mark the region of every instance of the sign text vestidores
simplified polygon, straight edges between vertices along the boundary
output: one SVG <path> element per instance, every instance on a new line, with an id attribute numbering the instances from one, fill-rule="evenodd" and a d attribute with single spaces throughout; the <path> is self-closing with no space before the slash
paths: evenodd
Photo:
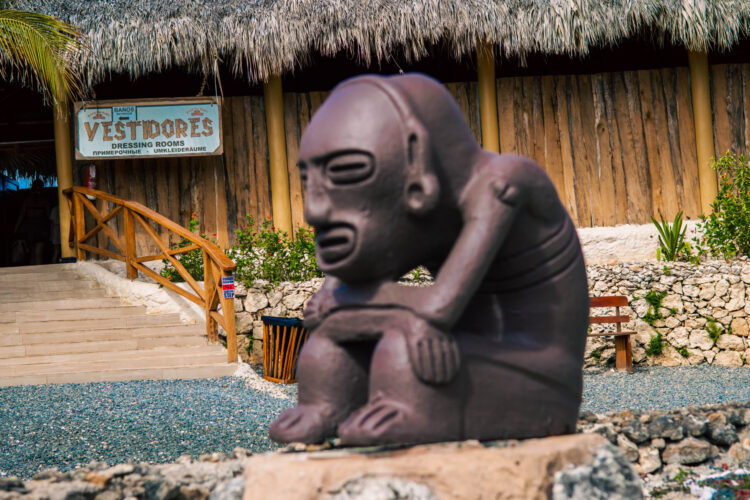
<path id="1" fill-rule="evenodd" d="M 87 160 L 142 157 L 165 157 L 218 155 L 223 153 L 220 99 L 213 97 L 128 100 L 93 101 L 76 103 L 75 111 L 76 123 L 76 159 Z"/>

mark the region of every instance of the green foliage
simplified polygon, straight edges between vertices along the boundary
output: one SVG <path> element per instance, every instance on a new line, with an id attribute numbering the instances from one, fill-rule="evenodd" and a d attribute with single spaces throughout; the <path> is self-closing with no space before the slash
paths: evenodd
<path id="1" fill-rule="evenodd" d="M 669 224 L 661 213 L 659 215 L 660 219 L 659 223 L 654 217 L 650 217 L 660 235 L 658 239 L 660 247 L 657 251 L 657 260 L 676 261 L 680 255 L 685 253 L 686 249 L 685 234 L 687 227 L 682 223 L 683 212 L 679 211 L 676 215 L 672 224 Z"/>
<path id="2" fill-rule="evenodd" d="M 19 81 L 41 90 L 46 98 L 54 104 L 65 105 L 72 97 L 76 98 L 83 95 L 83 85 L 79 72 L 74 63 L 77 53 L 84 48 L 82 36 L 78 28 L 53 17 L 44 14 L 10 9 L 10 2 L 0 2 L 0 80 Z"/>
<path id="3" fill-rule="evenodd" d="M 677 474 L 671 479 L 674 481 L 681 484 L 692 475 L 691 471 L 680 468 L 679 467 Z"/>
<path id="4" fill-rule="evenodd" d="M 670 268 L 666 265 L 664 265 L 662 270 L 664 275 L 669 276 L 671 275 L 671 268 Z"/>
<path id="5" fill-rule="evenodd" d="M 203 253 L 201 249 L 195 249 L 188 252 L 175 255 L 175 259 L 183 266 L 193 279 L 197 281 L 202 281 L 204 276 L 203 257 Z M 161 260 L 165 265 L 159 274 L 173 282 L 184 282 L 183 278 L 168 259 Z M 188 223 L 188 229 L 194 233 L 197 229 L 199 225 L 199 219 L 196 213 L 193 213 Z M 183 237 L 179 243 L 172 248 L 183 248 L 193 244 L 193 242 Z M 205 234 L 201 234 L 201 237 L 205 238 Z"/>
<path id="6" fill-rule="evenodd" d="M 689 357 L 689 353 L 686 346 L 681 346 L 683 347 L 675 348 L 676 350 L 682 357 L 687 358 Z"/>
<path id="7" fill-rule="evenodd" d="M 646 346 L 645 351 L 647 355 L 652 356 L 660 355 L 662 353 L 663 349 L 662 337 L 661 333 L 657 332 L 657 334 L 651 337 L 648 346 Z"/>
<path id="8" fill-rule="evenodd" d="M 719 180 L 719 189 L 717 195 L 712 204 L 712 213 L 707 216 L 701 216 L 701 220 L 698 224 L 699 237 L 694 238 L 699 255 L 711 254 L 729 259 L 739 255 L 750 256 L 750 168 L 747 157 L 743 155 L 736 156 L 729 151 L 723 156 L 714 162 L 712 166 L 717 172 Z"/>
<path id="9" fill-rule="evenodd" d="M 649 309 L 642 319 L 648 324 L 653 326 L 654 322 L 663 318 L 659 310 L 663 299 L 666 295 L 666 292 L 658 292 L 651 290 L 644 296 L 644 300 L 649 304 Z"/>
<path id="10" fill-rule="evenodd" d="M 304 228 L 298 228 L 294 241 L 287 234 L 273 226 L 269 217 L 256 227 L 256 220 L 252 216 L 246 215 L 247 227 L 236 231 L 236 242 L 227 254 L 238 264 L 235 273 L 236 279 L 250 286 L 254 280 L 266 280 L 274 285 L 282 281 L 303 281 L 322 276 L 315 259 L 315 244 L 313 232 Z"/>
<path id="11" fill-rule="evenodd" d="M 707 320 L 706 326 L 706 330 L 710 339 L 714 342 L 714 344 L 718 341 L 719 337 L 724 333 L 724 329 L 719 326 L 714 319 L 710 318 L 706 318 Z"/>
<path id="12" fill-rule="evenodd" d="M 598 362 L 601 358 L 601 351 L 597 350 L 591 352 L 591 355 L 594 360 Z"/>

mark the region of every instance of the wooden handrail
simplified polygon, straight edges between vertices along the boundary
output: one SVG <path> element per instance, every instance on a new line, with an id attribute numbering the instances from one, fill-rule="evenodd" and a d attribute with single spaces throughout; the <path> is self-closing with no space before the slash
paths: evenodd
<path id="1" fill-rule="evenodd" d="M 79 261 L 85 260 L 87 252 L 102 255 L 125 262 L 128 279 L 135 279 L 139 270 L 167 288 L 195 303 L 204 309 L 206 317 L 206 332 L 210 342 L 218 343 L 218 325 L 226 331 L 227 340 L 228 362 L 237 362 L 237 346 L 233 298 L 225 298 L 222 289 L 222 278 L 232 277 L 236 265 L 217 245 L 199 236 L 140 203 L 123 199 L 105 192 L 81 187 L 71 187 L 63 191 L 71 207 L 71 241 L 75 244 Z M 192 250 L 200 250 L 203 256 L 204 268 L 203 287 L 194 279 L 175 256 Z M 145 266 L 144 262 L 167 259 L 191 289 L 184 289 Z M 190 241 L 192 245 L 178 249 L 169 249 L 148 221 L 154 222 L 160 226 Z M 160 253 L 138 257 L 135 239 L 135 228 L 140 226 L 159 249 Z M 98 234 L 102 234 L 112 241 L 119 253 L 86 242 Z M 108 213 L 102 213 L 86 196 L 112 203 L 114 208 Z M 97 224 L 87 232 L 85 225 L 85 211 L 90 212 Z M 119 219 L 123 221 L 119 235 L 107 222 Z M 217 310 L 221 304 L 222 314 Z"/>

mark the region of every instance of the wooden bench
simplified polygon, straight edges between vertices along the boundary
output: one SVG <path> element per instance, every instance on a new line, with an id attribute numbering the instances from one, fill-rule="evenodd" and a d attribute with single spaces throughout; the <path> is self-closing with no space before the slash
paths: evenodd
<path id="1" fill-rule="evenodd" d="M 630 374 L 632 371 L 632 351 L 630 337 L 635 332 L 622 331 L 622 324 L 627 323 L 630 319 L 629 315 L 620 315 L 620 307 L 628 305 L 627 297 L 623 296 L 606 296 L 602 297 L 590 297 L 590 308 L 615 307 L 615 316 L 590 316 L 590 324 L 615 324 L 615 331 L 607 332 L 588 333 L 590 337 L 611 336 L 615 337 L 616 360 L 615 365 L 617 370 L 625 370 Z"/>

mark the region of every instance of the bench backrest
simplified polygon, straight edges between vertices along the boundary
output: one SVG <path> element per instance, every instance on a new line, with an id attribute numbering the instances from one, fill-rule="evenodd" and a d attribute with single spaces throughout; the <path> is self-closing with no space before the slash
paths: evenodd
<path id="1" fill-rule="evenodd" d="M 615 315 L 605 316 L 590 316 L 590 324 L 616 323 L 616 331 L 621 331 L 621 324 L 629 322 L 631 318 L 627 315 L 621 315 L 619 311 L 619 306 L 628 306 L 628 299 L 624 296 L 606 296 L 602 297 L 590 297 L 590 308 L 607 307 L 615 307 Z"/>

